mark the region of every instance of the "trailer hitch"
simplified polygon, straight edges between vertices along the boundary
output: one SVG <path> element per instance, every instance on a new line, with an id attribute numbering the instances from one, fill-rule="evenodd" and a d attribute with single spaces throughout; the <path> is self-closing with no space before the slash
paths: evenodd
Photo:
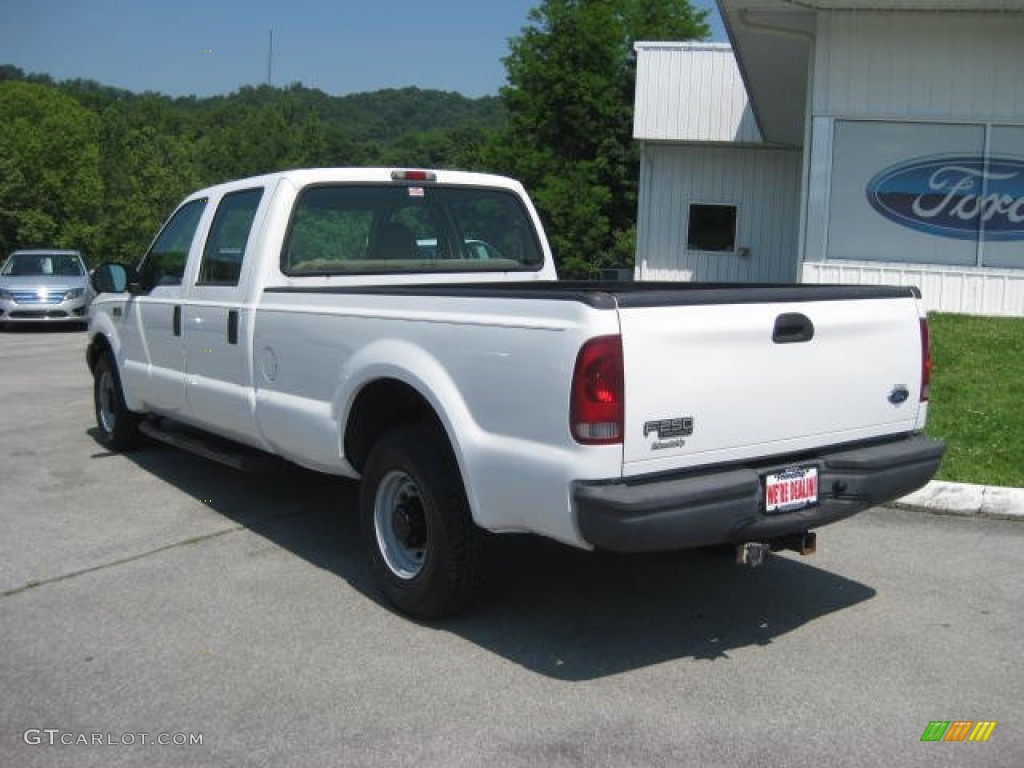
<path id="1" fill-rule="evenodd" d="M 771 552 L 786 550 L 794 551 L 804 556 L 816 553 L 816 532 L 803 532 L 774 538 L 766 541 L 743 542 L 736 545 L 736 563 L 753 567 L 761 566 L 767 561 Z"/>

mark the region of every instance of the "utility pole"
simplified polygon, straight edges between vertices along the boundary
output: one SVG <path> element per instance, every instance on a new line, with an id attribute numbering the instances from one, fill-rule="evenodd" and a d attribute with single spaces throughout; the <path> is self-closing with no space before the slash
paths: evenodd
<path id="1" fill-rule="evenodd" d="M 269 28 L 269 35 L 268 57 L 267 64 L 267 84 L 268 86 L 272 85 L 272 72 L 273 50 L 273 28 Z"/>

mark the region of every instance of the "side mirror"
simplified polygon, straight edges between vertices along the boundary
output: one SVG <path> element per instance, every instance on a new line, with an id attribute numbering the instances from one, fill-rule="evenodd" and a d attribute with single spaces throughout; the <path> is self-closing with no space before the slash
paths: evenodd
<path id="1" fill-rule="evenodd" d="M 90 279 L 92 285 L 97 294 L 106 293 L 121 293 L 131 289 L 131 284 L 139 282 L 134 269 L 121 263 L 113 262 L 105 262 L 97 267 L 92 273 Z"/>

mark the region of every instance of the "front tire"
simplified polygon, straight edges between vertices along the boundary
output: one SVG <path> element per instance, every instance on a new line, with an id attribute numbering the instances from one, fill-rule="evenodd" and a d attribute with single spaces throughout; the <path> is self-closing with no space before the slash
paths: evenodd
<path id="1" fill-rule="evenodd" d="M 446 437 L 438 428 L 415 426 L 388 431 L 374 446 L 365 466 L 360 493 L 360 507 L 363 543 L 373 573 L 387 600 L 400 612 L 418 619 L 435 619 L 463 611 L 480 593 L 484 570 L 484 534 L 473 522 L 458 468 Z"/>
<path id="2" fill-rule="evenodd" d="M 120 451 L 138 446 L 142 439 L 138 426 L 142 417 L 128 410 L 125 403 L 122 389 L 116 366 L 108 352 L 99 358 L 94 369 L 94 405 L 97 425 L 102 443 L 111 450 Z"/>

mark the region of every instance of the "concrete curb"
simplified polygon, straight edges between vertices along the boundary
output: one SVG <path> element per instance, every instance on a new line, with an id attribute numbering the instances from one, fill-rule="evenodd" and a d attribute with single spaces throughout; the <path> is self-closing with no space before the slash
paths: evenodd
<path id="1" fill-rule="evenodd" d="M 888 505 L 892 507 L 942 514 L 1016 520 L 1024 521 L 1024 489 L 987 486 L 939 481 L 932 481 L 923 488 Z"/>

